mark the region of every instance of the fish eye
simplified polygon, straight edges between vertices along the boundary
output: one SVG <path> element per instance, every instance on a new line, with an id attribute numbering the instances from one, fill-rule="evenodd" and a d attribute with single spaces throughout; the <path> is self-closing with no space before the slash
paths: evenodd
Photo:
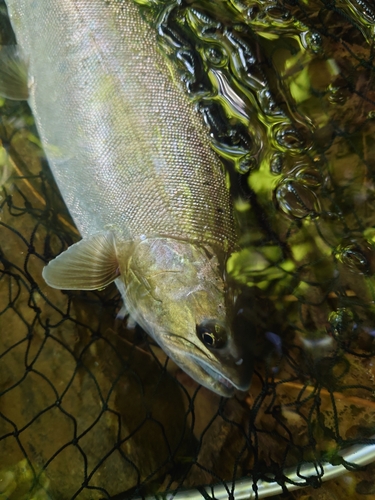
<path id="1" fill-rule="evenodd" d="M 202 341 L 207 348 L 214 349 L 218 349 L 224 347 L 227 341 L 227 332 L 224 326 L 211 320 L 203 322 L 196 327 L 197 334 L 198 338 Z"/>

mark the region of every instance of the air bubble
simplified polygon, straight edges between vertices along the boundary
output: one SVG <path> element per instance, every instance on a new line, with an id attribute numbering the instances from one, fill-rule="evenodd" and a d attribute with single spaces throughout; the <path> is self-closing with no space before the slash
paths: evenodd
<path id="1" fill-rule="evenodd" d="M 322 47 L 322 39 L 320 34 L 316 32 L 309 32 L 305 34 L 305 39 L 307 47 L 307 48 L 311 49 L 315 53 L 320 51 Z"/>
<path id="2" fill-rule="evenodd" d="M 254 21 L 257 17 L 259 13 L 259 7 L 256 5 L 252 5 L 254 6 L 249 7 L 246 12 L 246 17 L 248 21 Z"/>
<path id="3" fill-rule="evenodd" d="M 319 172 L 312 168 L 308 166 L 304 167 L 300 167 L 295 173 L 295 176 L 297 180 L 301 182 L 306 186 L 313 187 L 311 188 L 316 188 L 320 186 L 322 182 L 322 179 Z"/>
<path id="4" fill-rule="evenodd" d="M 315 193 L 310 189 L 301 183 L 294 180 L 286 179 L 280 183 L 275 192 L 277 202 L 280 209 L 286 214 L 294 218 L 301 219 L 308 217 L 315 217 L 321 212 L 319 201 Z"/>
<path id="5" fill-rule="evenodd" d="M 364 256 L 363 250 L 360 245 L 355 242 L 351 242 L 351 243 L 340 245 L 334 254 L 336 259 L 344 265 L 351 271 L 361 274 L 366 274 L 366 275 L 370 273 L 370 267 L 369 262 L 365 255 Z"/>
<path id="6" fill-rule="evenodd" d="M 289 126 L 287 127 L 283 127 L 278 130 L 275 135 L 276 140 L 279 145 L 290 150 L 301 150 L 302 148 L 301 142 L 295 129 Z"/>
<path id="7" fill-rule="evenodd" d="M 245 154 L 242 158 L 241 157 L 238 163 L 238 169 L 239 173 L 244 174 L 248 173 L 249 171 L 254 169 L 256 167 L 257 163 L 255 157 L 249 154 Z"/>
<path id="8" fill-rule="evenodd" d="M 216 66 L 222 66 L 227 62 L 227 58 L 222 49 L 219 47 L 212 45 L 211 46 L 206 48 L 205 53 L 206 60 L 212 64 Z"/>
<path id="9" fill-rule="evenodd" d="M 271 22 L 274 21 L 284 22 L 286 20 L 290 19 L 291 15 L 289 11 L 280 7 L 274 6 L 268 8 L 266 12 Z"/>
<path id="10" fill-rule="evenodd" d="M 274 154 L 270 162 L 270 169 L 273 174 L 277 175 L 281 174 L 283 166 L 283 155 L 279 154 Z"/>
<path id="11" fill-rule="evenodd" d="M 260 105 L 264 113 L 270 115 L 278 115 L 283 114 L 281 110 L 277 105 L 271 93 L 268 89 L 264 89 L 258 93 L 258 97 Z"/>

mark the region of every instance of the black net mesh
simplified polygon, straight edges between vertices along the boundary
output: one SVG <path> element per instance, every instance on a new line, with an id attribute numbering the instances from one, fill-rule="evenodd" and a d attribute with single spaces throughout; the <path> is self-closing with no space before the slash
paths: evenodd
<path id="1" fill-rule="evenodd" d="M 143 3 L 142 15 L 158 29 L 163 50 L 179 68 L 191 98 L 203 114 L 214 147 L 227 167 L 240 233 L 241 250 L 231 257 L 227 269 L 241 288 L 238 328 L 254 344 L 255 366 L 251 391 L 226 400 L 200 387 L 173 364 L 140 328 L 115 318 L 122 304 L 114 286 L 97 293 L 56 291 L 46 286 L 40 274 L 45 263 L 79 238 L 47 167 L 28 106 L 1 99 L 0 203 L 0 498 L 15 500 L 35 499 L 127 499 L 195 488 L 197 498 L 215 498 L 203 485 L 224 484 L 225 498 L 232 498 L 242 478 L 249 478 L 248 493 L 257 496 L 257 485 L 273 478 L 287 491 L 286 469 L 308 462 L 314 464 L 314 477 L 303 479 L 312 489 L 287 494 L 294 498 L 347 498 L 374 498 L 373 466 L 364 471 L 342 458 L 341 451 L 352 444 L 367 445 L 375 442 L 374 354 L 375 190 L 375 111 L 374 58 L 375 9 L 369 0 L 205 1 Z M 345 479 L 321 485 L 326 464 L 343 464 L 349 472 Z M 1 6 L 1 35 L 3 45 L 14 42 L 3 2 Z"/>

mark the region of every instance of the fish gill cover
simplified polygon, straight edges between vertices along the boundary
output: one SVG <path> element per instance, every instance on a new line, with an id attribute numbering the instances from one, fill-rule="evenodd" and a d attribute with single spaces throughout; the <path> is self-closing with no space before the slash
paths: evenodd
<path id="1" fill-rule="evenodd" d="M 248 493 L 257 496 L 257 484 L 274 478 L 285 490 L 290 484 L 283 471 L 307 462 L 314 464 L 314 477 L 301 477 L 301 482 L 319 489 L 319 498 L 342 498 L 343 487 L 348 498 L 368 498 L 374 494 L 373 467 L 361 471 L 343 459 L 340 451 L 353 444 L 374 444 L 375 424 L 374 370 L 375 172 L 375 112 L 374 61 L 375 10 L 367 0 L 335 1 L 241 1 L 168 3 L 140 1 L 143 16 L 159 31 L 161 46 L 179 70 L 187 91 L 203 115 L 214 148 L 225 163 L 240 231 L 240 249 L 228 261 L 228 271 L 241 288 L 237 325 L 239 333 L 254 343 L 255 369 L 250 392 L 226 400 L 199 386 L 173 364 L 140 329 L 115 318 L 122 301 L 112 285 L 101 292 L 62 292 L 48 288 L 40 274 L 45 263 L 79 238 L 47 167 L 28 106 L 1 99 L 0 298 L 0 499 L 128 499 L 196 487 L 196 498 L 214 498 L 203 485 L 225 484 L 227 498 L 233 498 L 241 478 L 250 477 Z M 349 471 L 345 479 L 321 485 L 326 464 L 343 464 Z M 1 31 L 2 45 L 14 42 L 2 2 Z M 316 490 L 289 493 L 291 498 L 315 498 Z"/>

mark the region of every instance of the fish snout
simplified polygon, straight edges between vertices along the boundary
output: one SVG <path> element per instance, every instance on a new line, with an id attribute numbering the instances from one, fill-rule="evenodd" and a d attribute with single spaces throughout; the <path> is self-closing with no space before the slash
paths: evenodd
<path id="1" fill-rule="evenodd" d="M 237 389 L 241 391 L 247 391 L 250 387 L 254 366 L 254 357 L 252 352 L 238 349 L 238 346 L 234 346 L 232 350 L 228 346 L 228 353 L 217 353 L 216 357 L 217 361 L 222 367 L 222 375 L 229 380 L 235 387 Z M 235 352 L 229 352 L 233 350 Z"/>
<path id="2" fill-rule="evenodd" d="M 230 329 L 223 324 L 216 320 L 206 320 L 197 326 L 197 336 L 210 352 L 215 361 L 216 369 L 220 376 L 221 381 L 224 385 L 233 386 L 238 390 L 245 391 L 249 389 L 252 377 L 254 360 L 252 345 L 247 336 L 240 335 L 236 334 Z M 208 371 L 206 363 L 201 367 Z"/>

